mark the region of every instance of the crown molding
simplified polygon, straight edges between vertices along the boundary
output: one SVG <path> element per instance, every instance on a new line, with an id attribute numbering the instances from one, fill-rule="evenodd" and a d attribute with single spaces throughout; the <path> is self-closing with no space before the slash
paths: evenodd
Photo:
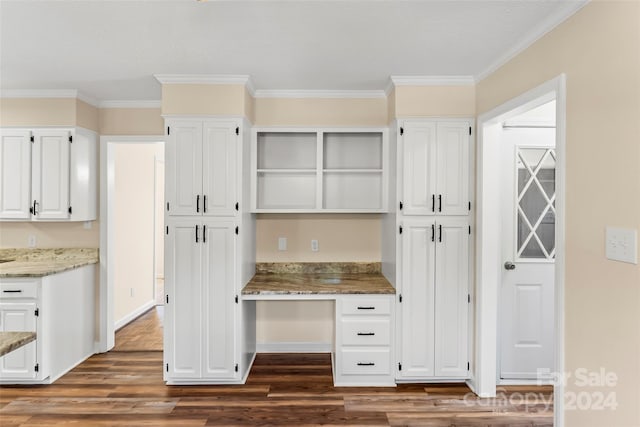
<path id="1" fill-rule="evenodd" d="M 386 93 L 382 90 L 256 90 L 254 97 L 257 98 L 327 98 L 362 99 L 369 99 L 386 98 Z"/>
<path id="2" fill-rule="evenodd" d="M 164 84 L 218 84 L 222 85 L 237 84 L 244 85 L 252 95 L 255 91 L 254 86 L 249 75 L 220 75 L 198 74 L 156 74 L 154 76 L 159 83 Z"/>
<path id="3" fill-rule="evenodd" d="M 563 2 L 564 7 L 543 21 L 532 31 L 512 47 L 499 57 L 486 68 L 475 76 L 475 80 L 479 82 L 483 80 L 540 39 L 563 22 L 572 16 L 585 6 L 591 0 L 574 0 Z"/>
<path id="4" fill-rule="evenodd" d="M 139 108 L 156 109 L 161 108 L 161 100 L 107 100 L 99 103 L 99 108 L 120 108 L 124 109 L 129 108 Z"/>
<path id="5" fill-rule="evenodd" d="M 72 98 L 80 100 L 95 107 L 97 107 L 99 103 L 96 99 L 76 90 L 70 89 L 54 89 L 32 90 L 24 90 L 20 89 L 14 90 L 0 90 L 0 98 L 42 98 L 65 99 L 70 99 Z"/>
<path id="6" fill-rule="evenodd" d="M 476 82 L 475 78 L 472 76 L 461 75 L 463 76 L 390 76 L 390 82 L 387 86 L 386 90 L 390 92 L 393 86 L 473 86 Z"/>

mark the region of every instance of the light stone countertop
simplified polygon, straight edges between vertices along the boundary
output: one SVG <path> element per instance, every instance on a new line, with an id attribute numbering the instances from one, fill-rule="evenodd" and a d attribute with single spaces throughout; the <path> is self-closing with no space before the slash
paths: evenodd
<path id="1" fill-rule="evenodd" d="M 36 332 L 0 332 L 0 357 L 27 344 L 35 340 L 36 338 Z"/>
<path id="2" fill-rule="evenodd" d="M 54 274 L 86 265 L 97 263 L 99 259 L 97 248 L 63 248 L 39 249 L 20 248 L 18 249 L 0 249 L 0 278 L 35 277 L 40 277 Z"/>
<path id="3" fill-rule="evenodd" d="M 251 280 L 242 291 L 242 295 L 306 295 L 359 294 L 395 294 L 395 290 L 389 282 L 380 272 L 380 263 L 266 263 L 255 266 L 257 272 Z"/>

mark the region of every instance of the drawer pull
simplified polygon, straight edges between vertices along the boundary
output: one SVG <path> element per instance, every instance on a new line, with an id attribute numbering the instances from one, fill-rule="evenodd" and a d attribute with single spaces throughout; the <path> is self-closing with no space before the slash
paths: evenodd
<path id="1" fill-rule="evenodd" d="M 3 290 L 4 293 L 22 293 L 22 290 Z"/>
<path id="2" fill-rule="evenodd" d="M 375 310 L 375 307 L 373 306 L 358 306 L 357 309 L 360 310 Z"/>
<path id="3" fill-rule="evenodd" d="M 358 332 L 357 335 L 360 336 L 373 336 L 376 334 L 373 332 Z"/>
<path id="4" fill-rule="evenodd" d="M 357 365 L 360 366 L 375 366 L 375 363 L 371 362 L 358 362 Z"/>

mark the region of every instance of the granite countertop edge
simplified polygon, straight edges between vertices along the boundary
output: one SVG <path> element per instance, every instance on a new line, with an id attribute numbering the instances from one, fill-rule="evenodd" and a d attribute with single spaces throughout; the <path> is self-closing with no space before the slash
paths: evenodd
<path id="1" fill-rule="evenodd" d="M 13 351 L 23 346 L 28 344 L 36 339 L 36 332 L 0 332 L 0 357 Z"/>
<path id="2" fill-rule="evenodd" d="M 11 261 L 0 263 L 0 278 L 38 278 L 63 272 L 99 262 L 98 248 L 52 248 L 50 249 L 0 249 L 0 259 L 4 260 L 8 259 Z"/>

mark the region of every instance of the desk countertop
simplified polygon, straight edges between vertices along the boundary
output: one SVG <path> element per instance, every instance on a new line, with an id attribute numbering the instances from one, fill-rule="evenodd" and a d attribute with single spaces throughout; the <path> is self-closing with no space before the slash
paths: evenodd
<path id="1" fill-rule="evenodd" d="M 0 332 L 0 356 L 4 356 L 4 355 L 25 345 L 35 340 L 36 338 L 36 332 Z"/>
<path id="2" fill-rule="evenodd" d="M 314 268 L 302 268 L 295 266 L 288 271 L 295 271 L 290 273 L 282 269 L 276 269 L 277 273 L 267 272 L 262 268 L 258 267 L 255 275 L 242 291 L 243 296 L 258 295 L 333 295 L 356 294 L 395 294 L 395 290 L 389 282 L 380 272 L 370 268 L 366 268 L 364 273 L 358 272 L 352 268 L 343 269 L 349 273 L 336 272 L 335 264 L 328 264 L 326 269 L 318 268 L 318 264 L 314 264 Z M 304 273 L 299 271 L 313 271 L 313 273 Z M 325 273 L 321 271 L 333 271 Z"/>

